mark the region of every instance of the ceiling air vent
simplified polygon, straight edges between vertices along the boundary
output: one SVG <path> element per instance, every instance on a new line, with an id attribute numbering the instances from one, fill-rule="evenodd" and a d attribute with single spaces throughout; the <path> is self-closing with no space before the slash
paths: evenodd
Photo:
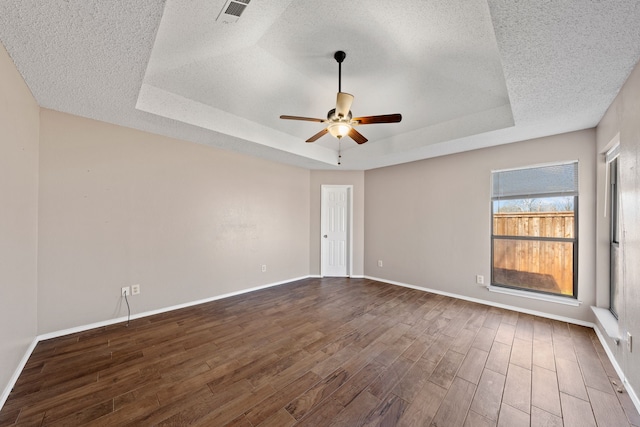
<path id="1" fill-rule="evenodd" d="M 216 20 L 217 21 L 225 23 L 236 23 L 246 8 L 250 1 L 251 0 L 227 0 L 227 1 L 218 16 Z"/>

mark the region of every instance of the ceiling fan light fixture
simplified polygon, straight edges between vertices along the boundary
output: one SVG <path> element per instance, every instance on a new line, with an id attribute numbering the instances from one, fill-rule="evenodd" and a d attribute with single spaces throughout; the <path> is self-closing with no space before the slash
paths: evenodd
<path id="1" fill-rule="evenodd" d="M 351 129 L 351 124 L 344 122 L 336 122 L 329 125 L 328 128 L 329 133 L 335 138 L 340 139 L 345 136 L 348 135 Z"/>

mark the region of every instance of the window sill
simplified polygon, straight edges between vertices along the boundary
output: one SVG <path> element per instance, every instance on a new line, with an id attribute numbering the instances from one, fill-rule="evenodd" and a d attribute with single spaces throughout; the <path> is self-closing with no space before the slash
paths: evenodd
<path id="1" fill-rule="evenodd" d="M 595 315 L 598 321 L 604 329 L 606 333 L 617 345 L 621 338 L 619 331 L 618 321 L 608 308 L 601 308 L 592 306 L 591 308 Z"/>
<path id="2" fill-rule="evenodd" d="M 543 294 L 521 290 L 506 288 L 495 286 L 490 285 L 486 288 L 491 292 L 501 293 L 504 294 L 518 296 L 526 298 L 539 300 L 572 306 L 580 306 L 582 302 L 578 300 L 569 297 L 565 297 Z"/>

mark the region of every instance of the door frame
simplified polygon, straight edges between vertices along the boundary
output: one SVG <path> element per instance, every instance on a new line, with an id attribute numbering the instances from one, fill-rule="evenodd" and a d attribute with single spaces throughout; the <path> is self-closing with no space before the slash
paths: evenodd
<path id="1" fill-rule="evenodd" d="M 323 184 L 321 187 L 321 191 L 320 195 L 321 199 L 320 204 L 321 208 L 320 217 L 320 276 L 324 278 L 325 274 L 324 254 L 325 252 L 325 240 L 323 236 L 325 232 L 324 228 L 326 211 L 325 202 L 325 193 L 327 189 L 336 188 L 343 188 L 347 190 L 347 245 L 347 268 L 346 277 L 351 277 L 353 269 L 353 185 L 327 185 Z"/>

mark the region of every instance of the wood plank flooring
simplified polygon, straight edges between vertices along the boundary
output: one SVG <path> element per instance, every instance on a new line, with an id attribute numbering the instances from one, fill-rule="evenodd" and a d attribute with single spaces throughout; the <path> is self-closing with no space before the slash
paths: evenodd
<path id="1" fill-rule="evenodd" d="M 184 425 L 256 427 L 279 426 L 530 426 L 640 426 L 640 417 L 591 329 L 364 279 L 310 279 L 132 321 L 129 327 L 120 324 L 39 342 L 0 414 L 0 426 L 77 425 L 109 426 Z"/>

